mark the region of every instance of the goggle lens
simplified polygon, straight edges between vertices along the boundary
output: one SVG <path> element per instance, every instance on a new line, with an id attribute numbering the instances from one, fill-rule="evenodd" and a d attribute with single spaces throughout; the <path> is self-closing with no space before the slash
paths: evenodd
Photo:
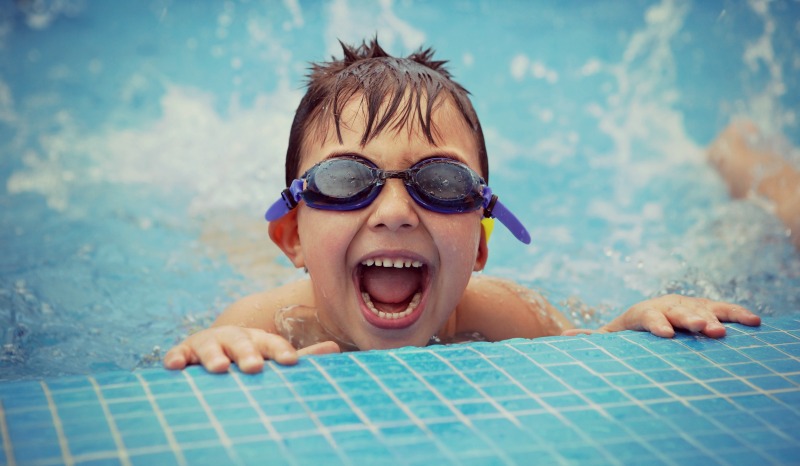
<path id="1" fill-rule="evenodd" d="M 521 241 L 527 244 L 531 241 L 528 232 L 517 218 L 500 203 L 482 178 L 466 165 L 448 158 L 433 158 L 424 160 L 406 170 L 395 171 L 381 170 L 365 159 L 353 157 L 338 157 L 321 162 L 314 166 L 282 192 L 281 198 L 270 207 L 265 216 L 268 221 L 275 221 L 294 208 L 302 198 L 310 208 L 344 211 L 361 209 L 373 202 L 378 195 L 386 179 L 395 178 L 402 179 L 411 197 L 424 208 L 439 213 L 460 213 L 473 211 L 483 207 L 485 217 L 498 219 Z"/>

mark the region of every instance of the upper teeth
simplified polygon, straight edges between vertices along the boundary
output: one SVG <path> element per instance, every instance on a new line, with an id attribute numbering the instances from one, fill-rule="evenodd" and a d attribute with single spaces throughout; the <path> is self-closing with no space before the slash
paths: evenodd
<path id="1" fill-rule="evenodd" d="M 405 259 L 401 259 L 377 258 L 375 259 L 369 259 L 362 261 L 362 265 L 369 266 L 378 266 L 400 268 L 407 268 L 411 267 L 418 268 L 422 266 L 422 264 L 420 261 Z"/>

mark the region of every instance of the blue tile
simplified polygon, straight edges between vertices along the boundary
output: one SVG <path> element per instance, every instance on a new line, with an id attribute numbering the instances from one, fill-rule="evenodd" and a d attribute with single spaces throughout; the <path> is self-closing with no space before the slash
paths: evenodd
<path id="1" fill-rule="evenodd" d="M 49 443 L 58 443 L 58 435 L 54 426 L 50 424 L 45 425 L 37 424 L 13 424 L 8 426 L 8 433 L 12 442 L 12 446 L 23 444 L 29 444 L 36 443 L 40 444 Z"/>
<path id="2" fill-rule="evenodd" d="M 497 403 L 505 409 L 513 413 L 514 413 L 544 409 L 540 403 L 535 400 L 528 397 L 520 397 L 516 398 L 510 398 L 497 400 Z"/>
<path id="3" fill-rule="evenodd" d="M 495 405 L 487 402 L 467 402 L 463 403 L 459 403 L 455 405 L 459 411 L 468 417 L 479 415 L 495 415 L 499 413 Z"/>
<path id="4" fill-rule="evenodd" d="M 43 424 L 48 425 L 52 423 L 52 415 L 49 409 L 45 406 L 39 406 L 41 407 L 31 409 L 7 411 L 4 413 L 7 425 L 11 426 L 31 424 Z"/>
<path id="5" fill-rule="evenodd" d="M 251 403 L 242 391 L 207 391 L 202 394 L 202 398 L 212 409 L 217 406 L 223 406 L 227 407 L 234 406 L 245 406 Z"/>
<path id="6" fill-rule="evenodd" d="M 650 379 L 660 384 L 665 384 L 675 382 L 684 382 L 690 380 L 686 375 L 679 371 L 674 369 L 665 369 L 663 370 L 658 370 L 648 371 L 644 374 Z"/>
<path id="7" fill-rule="evenodd" d="M 156 403 L 159 410 L 165 413 L 173 411 L 199 410 L 203 408 L 199 400 L 192 395 L 187 396 L 161 396 L 156 399 Z"/>
<path id="8" fill-rule="evenodd" d="M 187 426 L 200 424 L 205 425 L 211 423 L 205 411 L 197 409 L 199 410 L 194 410 L 172 411 L 162 413 L 167 424 L 172 427 L 183 426 Z"/>
<path id="9" fill-rule="evenodd" d="M 796 464 L 798 459 L 800 456 L 800 444 L 795 443 L 794 445 L 777 445 L 771 448 L 764 450 L 766 454 L 779 464 Z"/>
<path id="10" fill-rule="evenodd" d="M 438 402 L 439 398 L 433 393 L 427 390 L 414 390 L 410 391 L 402 391 L 394 392 L 394 394 L 400 402 L 410 405 Z"/>
<path id="11" fill-rule="evenodd" d="M 748 377 L 758 375 L 774 374 L 771 370 L 764 366 L 758 363 L 747 363 L 743 364 L 734 364 L 726 366 L 725 369 L 732 374 L 743 377 Z"/>
<path id="12" fill-rule="evenodd" d="M 685 354 L 679 354 L 675 355 L 667 354 L 661 355 L 662 358 L 676 368 L 685 370 L 687 369 L 699 367 L 705 368 L 711 366 L 711 362 L 698 354 L 689 353 Z"/>
<path id="13" fill-rule="evenodd" d="M 496 399 L 526 395 L 524 390 L 516 385 L 508 383 L 510 384 L 481 386 L 481 389 L 490 397 Z"/>
<path id="14" fill-rule="evenodd" d="M 165 396 L 170 395 L 183 396 L 189 396 L 193 397 L 195 396 L 193 391 L 187 380 L 183 379 L 177 379 L 148 385 L 149 391 L 155 396 Z"/>
<path id="15" fill-rule="evenodd" d="M 611 375 L 606 376 L 606 380 L 618 387 L 623 388 L 642 386 L 650 386 L 651 382 L 642 375 L 634 373 L 625 373 L 627 374 Z"/>
<path id="16" fill-rule="evenodd" d="M 569 407 L 582 406 L 586 404 L 583 398 L 577 395 L 565 393 L 566 394 L 550 395 L 542 395 L 541 397 L 542 401 L 555 408 L 565 408 Z"/>
<path id="17" fill-rule="evenodd" d="M 631 387 L 625 389 L 629 396 L 638 400 L 644 401 L 649 400 L 672 398 L 669 394 L 660 388 L 656 387 Z"/>
<path id="18" fill-rule="evenodd" d="M 142 399 L 143 400 L 125 401 L 119 401 L 109 402 L 107 406 L 113 417 L 133 415 L 142 415 L 149 414 L 153 412 L 152 406 L 148 400 Z"/>
<path id="19" fill-rule="evenodd" d="M 221 422 L 232 420 L 240 422 L 257 420 L 259 413 L 255 408 L 249 405 L 241 406 L 233 406 L 217 405 L 212 410 L 215 417 Z"/>
<path id="20" fill-rule="evenodd" d="M 455 413 L 446 404 L 436 402 L 438 403 L 420 404 L 415 404 L 409 406 L 411 412 L 417 417 L 424 420 L 429 419 L 450 418 L 455 416 Z"/>
<path id="21" fill-rule="evenodd" d="M 603 442 L 603 449 L 615 458 L 625 464 L 644 464 L 645 462 L 649 465 L 654 456 L 654 452 L 648 448 L 647 444 L 642 443 L 634 440 L 622 440 L 622 441 L 611 443 Z"/>
<path id="22" fill-rule="evenodd" d="M 278 419 L 274 420 L 273 424 L 277 431 L 284 433 L 301 432 L 317 431 L 316 425 L 310 417 L 304 416 L 302 417 L 296 417 L 285 419 Z"/>
<path id="23" fill-rule="evenodd" d="M 644 372 L 648 372 L 656 370 L 672 369 L 674 367 L 664 360 L 660 358 L 652 356 L 646 357 L 638 357 L 630 358 L 625 361 L 626 364 L 635 370 Z"/>
<path id="24" fill-rule="evenodd" d="M 163 451 L 165 452 L 145 453 L 140 454 L 136 453 L 129 455 L 129 460 L 132 466 L 145 466 L 160 465 L 179 464 L 178 459 L 173 451 Z"/>
<path id="25" fill-rule="evenodd" d="M 265 439 L 269 438 L 269 432 L 263 424 L 259 422 L 243 422 L 239 423 L 223 423 L 223 430 L 230 439 L 237 439 L 237 440 L 258 438 Z"/>
<path id="26" fill-rule="evenodd" d="M 614 360 L 602 361 L 593 361 L 595 360 L 585 362 L 585 365 L 591 370 L 596 373 L 601 375 L 627 372 L 629 369 L 625 365 L 620 362 Z"/>
<path id="27" fill-rule="evenodd" d="M 739 380 L 733 380 L 711 381 L 707 382 L 707 384 L 710 388 L 723 395 L 744 393 L 753 392 L 754 390 L 752 386 L 746 384 Z"/>
<path id="28" fill-rule="evenodd" d="M 600 404 L 630 403 L 632 400 L 623 390 L 610 388 L 611 389 L 590 390 L 584 391 L 583 394 L 586 398 L 595 403 Z"/>
<path id="29" fill-rule="evenodd" d="M 104 399 L 108 400 L 124 398 L 146 397 L 146 394 L 142 386 L 138 385 L 121 385 L 119 386 L 107 386 L 102 388 L 101 392 Z"/>
<path id="30" fill-rule="evenodd" d="M 430 441 L 429 434 L 416 425 L 390 425 L 379 428 L 379 433 L 386 443 L 388 445 L 406 445 L 424 441 Z"/>
<path id="31" fill-rule="evenodd" d="M 731 378 L 731 374 L 726 371 L 715 366 L 707 366 L 703 367 L 692 367 L 684 368 L 683 371 L 696 380 L 707 381 Z"/>
<path id="32" fill-rule="evenodd" d="M 780 373 L 793 373 L 800 372 L 800 360 L 787 359 L 785 360 L 777 360 L 763 361 L 762 364 L 774 371 Z"/>
<path id="33" fill-rule="evenodd" d="M 321 382 L 317 383 L 306 383 L 294 386 L 295 391 L 299 396 L 306 397 L 333 395 L 337 394 L 336 388 L 327 382 Z"/>
<path id="34" fill-rule="evenodd" d="M 183 449 L 187 445 L 207 444 L 212 443 L 220 443 L 219 435 L 213 427 L 207 426 L 208 427 L 203 427 L 188 429 L 181 429 L 173 430 L 173 435 L 175 439 Z"/>
<path id="35" fill-rule="evenodd" d="M 231 452 L 227 449 L 221 446 L 215 447 L 206 447 L 188 448 L 183 450 L 183 454 L 188 464 L 215 464 L 219 465 L 236 463 L 235 457 L 236 459 L 235 453 Z"/>
<path id="36" fill-rule="evenodd" d="M 658 438 L 659 443 L 663 440 L 677 435 L 677 432 L 668 424 L 657 419 L 632 419 L 624 422 L 623 425 L 631 432 L 635 433 L 636 436 L 643 438 Z"/>
<path id="37" fill-rule="evenodd" d="M 627 422 L 627 421 L 635 419 L 648 419 L 652 420 L 653 415 L 638 405 L 625 405 L 619 406 L 604 407 L 607 414 L 614 419 Z"/>
<path id="38" fill-rule="evenodd" d="M 798 343 L 798 338 L 790 334 L 785 332 L 780 331 L 778 332 L 763 332 L 758 334 L 757 338 L 762 341 L 774 345 L 784 344 L 787 343 Z"/>
<path id="39" fill-rule="evenodd" d="M 92 390 L 68 390 L 56 392 L 52 392 L 51 396 L 55 404 L 58 406 L 66 404 L 82 404 L 97 403 L 98 399 L 96 393 Z"/>
<path id="40" fill-rule="evenodd" d="M 145 432 L 161 432 L 161 426 L 158 420 L 155 416 L 134 416 L 132 417 L 115 417 L 115 423 L 118 430 L 122 433 Z"/>
<path id="41" fill-rule="evenodd" d="M 479 386 L 501 384 L 509 384 L 512 380 L 504 374 L 495 370 L 487 370 L 485 371 L 478 371 L 465 373 L 465 376 L 473 383 Z"/>
<path id="42" fill-rule="evenodd" d="M 778 359 L 787 359 L 787 354 L 773 347 L 765 346 L 761 347 L 745 348 L 739 349 L 739 351 L 751 359 L 757 361 L 764 361 Z"/>
<path id="43" fill-rule="evenodd" d="M 550 378 L 538 378 L 534 379 L 524 379 L 519 381 L 522 386 L 533 393 L 540 394 L 544 394 L 561 393 L 569 391 L 569 388 L 560 382 Z"/>
<path id="44" fill-rule="evenodd" d="M 159 430 L 153 429 L 145 432 L 136 432 L 122 433 L 123 443 L 127 449 L 150 448 L 161 446 L 167 447 L 169 443 L 165 435 Z"/>
<path id="45" fill-rule="evenodd" d="M 17 463 L 22 465 L 27 464 L 45 463 L 56 464 L 61 464 L 60 461 L 56 463 L 57 461 L 62 459 L 62 453 L 57 441 L 53 442 L 45 442 L 34 444 L 18 444 L 14 441 L 13 450 L 13 454 L 16 459 Z"/>
<path id="46" fill-rule="evenodd" d="M 751 359 L 738 351 L 725 348 L 727 349 L 711 350 L 703 351 L 702 355 L 715 363 L 722 365 L 751 362 Z"/>
<path id="47" fill-rule="evenodd" d="M 380 424 L 398 422 L 406 422 L 409 418 L 405 411 L 394 405 L 378 405 L 376 406 L 363 406 L 360 408 L 369 421 L 374 424 Z"/>
<path id="48" fill-rule="evenodd" d="M 117 452 L 118 450 L 116 443 L 109 433 L 103 432 L 104 433 L 92 435 L 88 437 L 72 438 L 69 439 L 68 446 L 71 454 L 77 456 L 101 453 L 102 452 Z"/>
<path id="49" fill-rule="evenodd" d="M 364 425 L 363 421 L 354 412 L 350 411 L 351 412 L 339 412 L 323 414 L 318 415 L 319 422 L 328 427 L 336 427 L 349 426 Z"/>

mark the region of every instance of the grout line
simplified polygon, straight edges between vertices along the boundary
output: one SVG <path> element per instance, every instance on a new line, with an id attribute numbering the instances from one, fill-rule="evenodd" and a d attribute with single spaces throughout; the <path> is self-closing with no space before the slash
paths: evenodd
<path id="1" fill-rule="evenodd" d="M 513 464 L 513 462 L 502 450 L 496 449 L 494 442 L 488 440 L 484 434 L 476 430 L 471 420 L 455 406 L 452 400 L 448 399 L 427 380 L 405 361 L 398 357 L 396 353 L 392 352 L 391 355 L 394 359 L 409 370 L 411 374 L 424 384 L 426 388 L 445 404 L 461 423 L 486 441 L 486 443 L 492 447 L 498 459 L 502 459 L 505 464 Z M 432 353 L 430 350 L 423 350 Z M 438 355 L 434 356 L 441 359 Z"/>
<path id="2" fill-rule="evenodd" d="M 3 450 L 4 448 L 7 464 L 9 466 L 16 466 L 16 461 L 13 452 L 13 447 L 11 442 L 7 423 L 6 423 L 4 407 L 1 399 L 0 401 L 0 435 L 2 436 Z"/>
<path id="3" fill-rule="evenodd" d="M 582 437 L 584 444 L 595 446 L 605 457 L 604 459 L 610 463 L 617 463 L 619 462 L 615 457 L 608 454 L 601 444 L 594 442 L 591 436 L 587 436 L 583 430 L 579 428 L 569 419 L 563 416 L 560 411 L 552 406 L 526 387 L 488 357 L 482 353 L 472 348 L 470 348 L 509 379 L 519 388 L 543 407 L 545 411 L 559 419 L 565 425 L 572 428 L 578 435 Z M 520 350 L 513 345 L 505 344 L 505 346 L 518 353 L 526 359 L 544 371 L 553 379 L 558 381 L 563 380 L 556 376 L 545 366 L 540 364 L 536 361 L 528 354 Z M 576 394 L 587 403 L 588 406 L 596 409 L 605 417 L 610 419 L 608 413 L 600 406 L 596 404 L 578 392 L 566 382 L 562 384 L 570 390 L 566 393 L 572 394 Z M 564 352 L 546 342 L 544 343 L 562 353 Z"/>
<path id="4" fill-rule="evenodd" d="M 232 443 L 229 437 L 228 437 L 221 424 L 206 401 L 202 393 L 194 382 L 194 380 L 187 370 L 181 370 L 182 373 L 186 379 L 193 393 L 203 408 L 222 445 L 228 454 L 230 459 L 236 463 L 240 463 L 238 456 L 232 447 Z"/>
<path id="5" fill-rule="evenodd" d="M 413 424 L 425 433 L 434 443 L 440 451 L 445 453 L 450 461 L 456 463 L 457 459 L 446 445 L 441 442 L 440 438 L 431 431 L 422 419 L 421 419 L 401 400 L 389 388 L 375 373 L 371 371 L 369 367 L 357 358 L 353 357 L 352 355 L 348 355 L 353 361 L 363 369 L 382 390 L 411 420 Z"/>
<path id="6" fill-rule="evenodd" d="M 109 410 L 107 402 L 103 396 L 99 386 L 93 376 L 89 376 L 88 378 L 97 397 L 102 409 L 111 434 L 117 447 L 117 452 L 122 466 L 131 466 L 129 454 L 124 444 L 120 433 Z"/>
<path id="7" fill-rule="evenodd" d="M 140 373 L 135 373 L 136 376 L 145 392 L 147 399 L 151 405 L 156 416 L 166 436 L 171 449 L 176 459 L 179 466 L 188 466 L 182 450 L 158 405 L 154 396 L 146 380 L 142 377 Z"/>
<path id="8" fill-rule="evenodd" d="M 278 430 L 277 430 L 261 407 L 256 401 L 248 389 L 244 386 L 238 373 L 234 371 L 230 371 L 229 374 L 234 379 L 248 401 L 251 407 L 253 408 L 262 424 L 267 430 L 271 438 L 275 439 L 276 442 L 284 453 L 284 459 L 288 458 L 291 464 L 298 464 L 285 444 L 284 438 Z"/>
<path id="9" fill-rule="evenodd" d="M 296 402 L 300 403 L 316 427 L 318 432 L 323 436 L 334 449 L 341 460 L 346 464 L 350 464 L 349 458 L 344 454 L 338 446 L 330 431 L 319 419 L 316 413 L 311 410 L 300 394 L 298 394 L 293 384 L 288 380 L 280 369 L 276 370 L 275 363 L 271 360 L 266 361 L 265 368 L 268 367 L 275 372 L 295 398 Z"/>
<path id="10" fill-rule="evenodd" d="M 64 463 L 67 466 L 72 466 L 75 462 L 73 457 L 69 449 L 68 441 L 67 441 L 59 415 L 50 391 L 45 381 L 39 381 L 47 401 L 48 407 L 53 421 L 53 425 L 56 431 Z"/>
<path id="11" fill-rule="evenodd" d="M 378 429 L 363 412 L 359 406 L 355 404 L 346 392 L 344 392 L 334 378 L 323 369 L 313 358 L 309 358 L 308 360 L 323 376 L 336 390 L 345 402 L 356 415 L 373 434 L 378 434 Z"/>

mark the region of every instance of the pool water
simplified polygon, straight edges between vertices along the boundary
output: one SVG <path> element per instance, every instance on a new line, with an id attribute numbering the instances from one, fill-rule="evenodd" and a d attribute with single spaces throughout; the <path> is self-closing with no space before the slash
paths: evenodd
<path id="1" fill-rule="evenodd" d="M 293 111 L 301 96 L 307 63 L 339 55 L 337 38 L 352 43 L 376 35 L 391 54 L 409 54 L 423 44 L 433 46 L 472 95 L 486 134 L 493 188 L 530 229 L 534 242 L 525 248 L 499 227 L 494 234 L 486 273 L 509 277 L 540 291 L 580 325 L 598 326 L 640 299 L 669 291 L 739 302 L 768 317 L 800 310 L 800 260 L 783 227 L 759 200 L 732 201 L 717 174 L 705 164 L 704 149 L 732 118 L 748 117 L 763 128 L 769 140 L 794 162 L 800 161 L 797 104 L 800 99 L 800 4 L 790 1 L 603 1 L 587 3 L 458 1 L 194 2 L 161 0 L 107 2 L 41 0 L 0 4 L 0 309 L 0 381 L 155 366 L 164 350 L 194 329 L 206 326 L 236 297 L 301 277 L 269 242 L 262 214 L 283 186 L 283 160 Z"/>

